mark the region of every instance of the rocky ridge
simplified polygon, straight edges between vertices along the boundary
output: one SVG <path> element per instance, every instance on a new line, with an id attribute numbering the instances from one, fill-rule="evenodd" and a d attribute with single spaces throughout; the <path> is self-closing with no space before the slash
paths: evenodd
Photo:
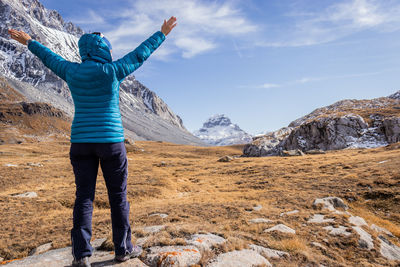
<path id="1" fill-rule="evenodd" d="M 205 122 L 201 128 L 193 133 L 196 136 L 208 144 L 218 146 L 238 144 L 244 144 L 249 143 L 252 139 L 251 135 L 242 130 L 238 125 L 232 123 L 230 119 L 226 115 L 222 114 L 217 114 L 212 116 Z"/>
<path id="2" fill-rule="evenodd" d="M 7 30 L 13 28 L 24 31 L 62 57 L 73 62 L 80 62 L 77 43 L 80 36 L 85 32 L 70 22 L 64 22 L 60 14 L 54 10 L 48 10 L 37 0 L 26 0 L 20 1 L 0 0 L 0 67 L 3 76 L 13 84 L 14 88 L 33 101 L 48 102 L 70 115 L 74 114 L 72 100 L 67 84 L 44 66 L 41 61 L 37 58 L 24 46 L 15 41 L 10 39 Z M 186 130 L 180 118 L 153 92 L 136 80 L 134 76 L 130 75 L 121 83 L 120 98 L 121 113 L 126 133 L 130 137 L 137 140 L 163 140 L 177 143 L 194 144 L 204 144 Z"/>
<path id="3" fill-rule="evenodd" d="M 305 152 L 313 150 L 319 150 L 324 151 L 351 148 L 371 148 L 383 146 L 400 141 L 400 91 L 389 96 L 368 100 L 343 100 L 326 107 L 319 108 L 311 113 L 292 122 L 288 126 L 271 133 L 264 135 L 255 137 L 251 144 L 246 145 L 243 152 L 244 156 L 260 156 L 281 155 L 283 151 L 300 150 Z"/>

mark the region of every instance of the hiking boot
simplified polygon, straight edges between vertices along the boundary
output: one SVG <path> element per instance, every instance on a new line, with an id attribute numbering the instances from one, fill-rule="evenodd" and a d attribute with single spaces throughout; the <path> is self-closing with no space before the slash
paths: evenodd
<path id="1" fill-rule="evenodd" d="M 133 249 L 130 253 L 123 255 L 117 255 L 115 256 L 115 260 L 119 262 L 123 262 L 129 260 L 129 259 L 137 257 L 141 255 L 143 251 L 142 247 L 138 245 L 134 245 L 133 248 Z"/>
<path id="2" fill-rule="evenodd" d="M 89 267 L 91 266 L 89 261 L 89 257 L 84 257 L 78 260 L 74 259 L 72 263 L 72 267 Z"/>

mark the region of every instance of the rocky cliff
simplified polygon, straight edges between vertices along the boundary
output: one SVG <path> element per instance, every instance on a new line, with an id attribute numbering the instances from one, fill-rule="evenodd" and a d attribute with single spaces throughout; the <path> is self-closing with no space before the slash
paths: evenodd
<path id="1" fill-rule="evenodd" d="M 332 150 L 350 148 L 370 148 L 383 146 L 400 141 L 400 91 L 389 96 L 368 100 L 343 100 L 326 107 L 318 108 L 309 114 L 290 123 L 288 128 L 284 128 L 274 133 L 258 137 L 250 144 L 244 148 L 244 155 L 249 156 L 279 155 L 282 150 L 294 150 L 298 149 L 303 151 L 318 150 Z M 280 134 L 283 130 L 284 135 Z"/>
<path id="2" fill-rule="evenodd" d="M 35 39 L 66 59 L 75 62 L 80 62 L 77 42 L 84 31 L 70 22 L 65 22 L 57 11 L 47 9 L 37 0 L 0 0 L 0 66 L 1 74 L 13 84 L 14 88 L 33 101 L 42 101 L 49 102 L 56 107 L 61 109 L 72 117 L 73 111 L 72 99 L 67 84 L 45 67 L 40 60 L 33 55 L 26 47 L 10 39 L 7 30 L 13 28 L 25 31 Z M 121 85 L 120 98 L 120 106 L 126 135 L 138 140 L 160 140 L 188 144 L 204 144 L 186 130 L 180 117 L 175 114 L 156 94 L 137 81 L 134 76 L 130 74 Z"/>

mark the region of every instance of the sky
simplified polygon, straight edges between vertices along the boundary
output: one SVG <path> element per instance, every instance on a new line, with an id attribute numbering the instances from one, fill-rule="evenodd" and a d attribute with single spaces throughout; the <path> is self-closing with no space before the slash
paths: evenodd
<path id="1" fill-rule="evenodd" d="M 39 0 L 46 8 L 57 10 L 65 20 L 80 26 L 85 32 L 100 31 L 109 39 L 113 47 L 113 56 L 115 60 L 129 52 L 161 28 L 163 20 L 175 15 L 178 24 L 168 36 L 164 42 L 134 74 L 137 79 L 162 98 L 173 111 L 182 118 L 186 128 L 190 131 L 198 130 L 208 118 L 215 114 L 225 114 L 234 123 L 250 134 L 273 131 L 286 126 L 292 121 L 311 112 L 315 109 L 343 99 L 369 99 L 389 95 L 400 90 L 400 0 L 318 0 L 160 0 L 71 0 L 67 1 L 51 0 Z"/>

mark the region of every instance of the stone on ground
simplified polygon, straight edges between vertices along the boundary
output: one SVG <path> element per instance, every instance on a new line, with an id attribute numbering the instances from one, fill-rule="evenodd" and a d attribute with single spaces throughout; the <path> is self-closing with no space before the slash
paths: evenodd
<path id="1" fill-rule="evenodd" d="M 278 231 L 280 232 L 292 234 L 295 234 L 295 230 L 283 224 L 280 224 L 276 225 L 272 227 L 265 230 L 263 231 L 266 232 Z"/>
<path id="2" fill-rule="evenodd" d="M 381 240 L 380 248 L 380 252 L 382 255 L 384 257 L 390 260 L 395 260 L 400 261 L 400 248 L 392 243 L 384 237 L 382 236 L 377 237 Z"/>
<path id="3" fill-rule="evenodd" d="M 189 266 L 193 265 L 198 264 L 201 258 L 201 254 L 197 247 L 193 246 L 156 246 L 150 248 L 150 250 L 147 254 L 146 258 L 145 263 L 151 266 L 164 267 L 172 267 Z"/>
<path id="4" fill-rule="evenodd" d="M 362 226 L 367 225 L 366 221 L 361 217 L 357 216 L 352 216 L 349 218 L 349 222 L 354 225 L 357 226 Z"/>
<path id="5" fill-rule="evenodd" d="M 262 205 L 260 204 L 256 206 L 253 206 L 253 210 L 256 211 L 258 211 L 262 209 Z"/>
<path id="6" fill-rule="evenodd" d="M 205 266 L 210 267 L 255 267 L 260 265 L 264 265 L 269 267 L 273 267 L 268 260 L 255 251 L 250 249 L 244 249 L 242 250 L 237 250 L 225 253 L 220 254 L 214 259 Z"/>
<path id="7" fill-rule="evenodd" d="M 281 217 L 285 215 L 290 215 L 295 214 L 299 212 L 299 210 L 291 210 L 293 211 L 283 212 L 281 213 L 280 216 Z"/>
<path id="8" fill-rule="evenodd" d="M 332 226 L 327 226 L 322 228 L 328 231 L 330 235 L 337 235 L 350 236 L 351 234 L 352 233 L 345 231 L 349 228 L 342 226 L 340 226 L 336 228 Z"/>
<path id="9" fill-rule="evenodd" d="M 154 214 L 150 214 L 149 217 L 158 216 L 162 218 L 164 218 L 168 217 L 168 214 L 162 213 L 152 213 Z"/>
<path id="10" fill-rule="evenodd" d="M 220 157 L 222 158 L 218 159 L 218 162 L 228 162 L 233 160 L 233 157 L 229 156 L 223 156 L 225 157 Z"/>
<path id="11" fill-rule="evenodd" d="M 24 192 L 26 193 L 17 194 L 13 194 L 12 197 L 17 197 L 30 198 L 34 198 L 38 197 L 37 193 L 35 192 Z"/>
<path id="12" fill-rule="evenodd" d="M 315 215 L 306 222 L 311 223 L 323 223 L 334 222 L 334 219 L 324 219 L 324 215 L 320 214 L 313 214 Z"/>
<path id="13" fill-rule="evenodd" d="M 315 199 L 313 203 L 313 207 L 317 208 L 320 204 L 322 204 L 322 208 L 325 209 L 327 209 L 331 211 L 335 211 L 337 207 L 338 208 L 342 208 L 346 210 L 348 209 L 348 206 L 344 203 L 342 199 L 337 197 L 327 197 L 325 198 Z"/>
<path id="14" fill-rule="evenodd" d="M 213 234 L 210 233 L 206 234 L 195 234 L 191 236 L 191 238 L 186 240 L 186 241 L 189 245 L 193 245 L 202 250 L 211 250 L 213 246 L 214 246 L 225 243 L 226 239 L 220 236 Z"/>
<path id="15" fill-rule="evenodd" d="M 35 255 L 37 255 L 45 252 L 51 249 L 52 247 L 52 242 L 51 242 L 44 244 L 37 247 L 30 251 L 28 255 L 30 256 Z"/>
<path id="16" fill-rule="evenodd" d="M 370 250 L 375 247 L 374 246 L 372 236 L 367 232 L 365 230 L 358 226 L 353 226 L 353 229 L 358 233 L 359 237 L 359 245 L 362 249 L 363 248 Z"/>
<path id="17" fill-rule="evenodd" d="M 252 244 L 248 246 L 252 249 L 263 256 L 267 258 L 278 259 L 284 257 L 289 257 L 289 254 L 286 252 L 281 251 L 268 248 Z"/>

